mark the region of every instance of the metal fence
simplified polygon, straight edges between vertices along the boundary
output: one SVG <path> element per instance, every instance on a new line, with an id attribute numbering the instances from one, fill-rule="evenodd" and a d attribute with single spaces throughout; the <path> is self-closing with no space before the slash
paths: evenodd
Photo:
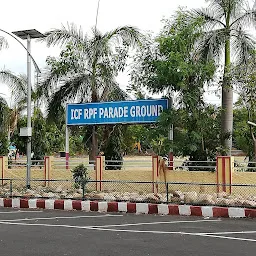
<path id="1" fill-rule="evenodd" d="M 244 161 L 238 161 L 236 160 L 234 164 L 234 167 L 235 171 L 240 172 L 256 172 L 256 162 L 247 161 L 243 160 Z"/>
<path id="2" fill-rule="evenodd" d="M 9 158 L 8 163 L 8 169 L 22 169 L 26 168 L 27 164 L 27 160 L 26 159 L 10 160 Z M 31 160 L 31 164 L 32 168 L 34 167 L 42 169 L 43 167 L 44 169 L 44 160 Z"/>
<path id="3" fill-rule="evenodd" d="M 144 157 L 138 157 L 134 159 L 125 157 L 123 161 L 117 160 L 105 160 L 105 170 L 115 170 L 115 169 L 128 171 L 136 169 L 143 170 L 151 170 L 152 166 L 152 156 L 146 156 Z M 190 161 L 186 159 L 179 158 L 175 158 L 172 162 L 168 162 L 168 166 L 172 166 L 172 170 L 199 171 L 216 171 L 216 161 Z M 246 158 L 236 157 L 234 164 L 234 170 L 238 172 L 256 172 L 256 162 L 251 162 Z M 89 161 L 88 157 L 83 158 L 70 158 L 68 162 L 68 168 L 72 169 L 78 165 L 83 164 L 90 170 L 94 169 L 95 161 Z M 20 158 L 16 160 L 8 160 L 8 169 L 25 169 L 27 163 L 25 158 Z M 67 165 L 65 158 L 58 157 L 53 159 L 52 163 L 53 165 L 52 167 L 57 170 L 61 170 L 66 169 Z M 33 159 L 32 162 L 32 169 L 43 169 L 45 164 L 45 160 L 37 160 Z"/>
<path id="4" fill-rule="evenodd" d="M 152 159 L 151 155 L 146 157 L 138 158 L 132 159 L 134 158 L 125 158 L 121 161 L 122 160 L 105 160 L 105 170 L 122 170 L 126 171 L 133 170 L 152 170 Z M 185 159 L 176 158 L 174 161 L 168 162 L 168 166 L 173 166 L 171 167 L 175 170 L 202 171 L 216 171 L 216 161 L 189 161 Z M 70 158 L 68 162 L 68 168 L 72 169 L 78 165 L 83 164 L 90 170 L 94 169 L 95 161 L 89 161 L 88 157 L 84 158 Z M 8 169 L 19 169 L 26 168 L 26 158 L 22 158 L 15 160 L 8 160 Z M 62 170 L 67 168 L 67 163 L 65 158 L 58 157 L 53 159 L 52 164 L 53 169 Z M 42 169 L 45 164 L 45 160 L 32 160 L 32 169 Z"/>
<path id="5" fill-rule="evenodd" d="M 96 191 L 96 185 L 97 181 L 91 180 L 87 183 L 84 196 L 81 188 L 77 188 L 74 180 L 43 180 L 37 179 L 31 180 L 31 189 L 26 189 L 26 181 L 23 179 L 0 179 L 1 184 L 0 189 L 0 197 L 44 198 L 67 199 L 90 200 L 119 201 L 141 202 L 160 203 L 186 204 L 193 205 L 207 205 L 230 206 L 256 208 L 256 184 L 235 184 L 229 185 L 213 183 L 199 183 L 177 182 L 168 182 L 128 181 L 101 181 L 102 187 L 102 191 Z M 228 188 L 231 187 L 232 194 L 224 192 L 217 192 L 220 187 Z M 158 192 L 151 193 L 154 187 Z"/>

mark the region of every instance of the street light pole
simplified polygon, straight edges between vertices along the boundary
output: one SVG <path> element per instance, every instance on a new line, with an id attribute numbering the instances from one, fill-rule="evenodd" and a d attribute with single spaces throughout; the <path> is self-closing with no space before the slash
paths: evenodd
<path id="1" fill-rule="evenodd" d="M 7 34 L 13 38 L 26 50 L 27 54 L 27 126 L 24 134 L 19 136 L 26 136 L 27 138 L 27 174 L 26 181 L 27 188 L 30 188 L 30 181 L 31 159 L 31 138 L 32 134 L 31 121 L 31 58 L 32 60 L 36 70 L 37 74 L 41 72 L 36 62 L 31 54 L 31 38 L 36 38 L 45 37 L 45 35 L 34 29 L 28 30 L 18 31 L 12 32 L 13 34 L 10 33 L 0 28 L 0 32 L 6 33 Z M 22 39 L 27 39 L 27 48 L 15 37 L 16 36 Z M 20 133 L 22 133 L 25 131 L 22 129 L 20 129 L 24 131 Z"/>
<path id="2" fill-rule="evenodd" d="M 31 141 L 32 137 L 31 118 L 31 59 L 30 54 L 27 54 L 27 98 L 27 127 L 28 131 L 27 144 L 27 177 L 26 184 L 27 188 L 30 188 L 30 180 L 31 172 L 30 174 L 31 168 Z M 27 47 L 28 53 L 31 53 L 31 39 L 29 33 L 27 36 Z"/>
<path id="3" fill-rule="evenodd" d="M 11 32 L 15 35 L 22 39 L 26 39 L 27 41 L 27 125 L 26 129 L 25 136 L 27 136 L 27 167 L 26 180 L 26 184 L 27 188 L 30 188 L 31 168 L 31 141 L 32 137 L 31 116 L 31 56 L 31 39 L 34 38 L 40 38 L 45 37 L 43 34 L 38 31 L 34 29 L 29 29 L 31 30 L 26 30 Z M 39 70 L 38 68 L 37 71 Z"/>

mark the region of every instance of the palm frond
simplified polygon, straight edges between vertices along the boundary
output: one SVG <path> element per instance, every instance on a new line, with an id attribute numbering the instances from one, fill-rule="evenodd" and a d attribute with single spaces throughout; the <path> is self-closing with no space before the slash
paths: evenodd
<path id="1" fill-rule="evenodd" d="M 117 84 L 115 80 L 110 78 L 105 78 L 102 82 L 102 87 L 98 89 L 99 99 L 101 101 L 107 101 L 109 97 L 109 95 L 111 92 L 113 88 L 117 86 Z"/>
<path id="2" fill-rule="evenodd" d="M 122 44 L 128 46 L 135 47 L 140 45 L 142 40 L 143 40 L 143 36 L 140 31 L 136 28 L 131 26 L 122 26 L 124 27 L 119 27 L 103 35 L 103 38 L 105 38 L 108 40 L 112 40 L 119 44 Z"/>
<path id="3" fill-rule="evenodd" d="M 17 102 L 16 106 L 18 114 L 19 113 L 20 113 L 26 110 L 27 108 L 27 98 L 25 95 L 23 98 L 19 98 L 21 99 Z"/>
<path id="4" fill-rule="evenodd" d="M 58 83 L 59 77 L 57 73 L 52 70 L 45 69 L 43 72 L 40 76 L 39 81 L 36 85 L 35 87 L 35 91 L 39 98 L 44 99 L 47 101 L 51 98 L 50 97 L 54 92 Z"/>
<path id="5" fill-rule="evenodd" d="M 81 100 L 82 97 L 86 97 L 87 95 L 88 90 L 88 86 L 90 78 L 88 75 L 80 74 L 76 74 L 70 78 L 65 81 L 63 81 L 63 85 L 53 94 L 49 103 L 47 107 L 48 117 L 50 120 L 54 120 L 57 114 L 62 110 L 63 106 L 66 102 L 70 101 L 74 102 L 76 99 Z"/>
<path id="6" fill-rule="evenodd" d="M 120 101 L 129 100 L 130 98 L 126 91 L 122 90 L 118 84 L 113 84 L 111 87 L 111 89 L 108 94 L 106 98 L 103 100 L 110 101 Z"/>
<path id="7" fill-rule="evenodd" d="M 231 11 L 231 17 L 233 17 L 233 18 L 241 16 L 244 12 L 246 10 L 250 9 L 249 4 L 250 3 L 246 0 L 228 0 L 229 2 L 230 7 Z"/>
<path id="8" fill-rule="evenodd" d="M 221 20 L 224 18 L 224 14 L 222 10 L 215 12 L 212 9 L 208 8 L 202 8 L 200 9 L 195 9 L 189 12 L 189 14 L 192 18 L 196 19 L 201 17 L 204 21 L 204 27 L 208 30 L 215 29 L 217 25 L 219 27 L 224 27 L 227 25 Z"/>
<path id="9" fill-rule="evenodd" d="M 196 51 L 201 58 L 208 59 L 215 59 L 218 61 L 222 53 L 226 38 L 226 33 L 225 29 L 218 29 L 207 32 L 204 33 L 201 41 L 198 43 Z"/>
<path id="10" fill-rule="evenodd" d="M 256 10 L 248 10 L 238 17 L 239 18 L 234 19 L 230 26 L 232 30 L 233 29 L 234 29 L 245 26 L 247 27 L 254 26 L 252 27 L 256 28 Z"/>
<path id="11" fill-rule="evenodd" d="M 78 30 L 74 24 L 66 28 L 64 27 L 58 30 L 49 31 L 46 38 L 42 39 L 46 42 L 48 46 L 53 45 L 58 45 L 62 46 L 66 44 L 71 44 L 77 52 L 79 68 L 75 70 L 69 69 L 67 73 L 63 74 L 54 74 L 54 70 L 50 70 L 50 73 L 45 76 L 39 84 L 38 92 L 42 95 L 47 96 L 48 100 L 47 110 L 49 119 L 54 119 L 58 113 L 62 111 L 64 103 L 72 101 L 77 102 L 96 101 L 107 100 L 112 94 L 114 87 L 116 92 L 115 94 L 121 98 L 125 96 L 121 91 L 117 92 L 118 88 L 115 80 L 118 70 L 124 67 L 128 49 L 131 46 L 139 45 L 142 37 L 141 33 L 136 28 L 130 27 L 121 27 L 104 34 L 94 28 L 92 38 L 88 38 L 84 36 L 81 30 Z"/>
<path id="12" fill-rule="evenodd" d="M 0 80 L 3 84 L 4 83 L 9 86 L 12 92 L 12 96 L 14 97 L 14 102 L 17 103 L 21 97 L 26 96 L 27 94 L 27 78 L 23 76 L 17 76 L 10 71 L 8 70 L 3 70 L 1 71 L 0 72 Z"/>
<path id="13" fill-rule="evenodd" d="M 0 95 L 0 105 L 4 105 L 7 106 L 7 104 L 6 100 L 2 97 Z"/>
<path id="14" fill-rule="evenodd" d="M 87 46 L 83 47 L 83 51 L 87 60 L 89 65 L 93 67 L 98 61 L 109 55 L 110 50 L 109 46 L 110 42 L 108 41 L 111 41 L 106 39 L 108 38 L 104 38 L 104 35 L 99 31 L 94 29 L 93 32 L 93 37 L 87 41 Z"/>
<path id="15" fill-rule="evenodd" d="M 8 43 L 6 39 L 4 37 L 0 36 L 0 50 L 5 49 L 3 48 L 8 48 Z"/>
<path id="16" fill-rule="evenodd" d="M 40 40 L 38 41 L 42 41 L 46 42 L 48 47 L 58 45 L 63 46 L 71 42 L 75 46 L 82 45 L 87 41 L 86 39 L 86 35 L 84 35 L 81 26 L 79 28 L 73 23 L 67 23 L 67 26 L 62 25 L 61 29 L 56 29 L 49 31 L 45 33 L 46 37 L 38 39 Z"/>
<path id="17" fill-rule="evenodd" d="M 235 55 L 234 53 L 235 58 L 238 63 L 238 65 L 245 64 L 247 63 L 252 52 L 255 48 L 255 41 L 250 34 L 240 28 L 240 29 L 230 31 L 232 32 L 231 37 L 232 49 L 233 47 Z"/>
<path id="18" fill-rule="evenodd" d="M 233 15 L 237 13 L 237 12 L 242 10 L 247 3 L 247 1 L 245 0 L 208 0 L 209 4 L 210 3 L 209 7 L 214 11 L 221 9 L 224 11 L 222 12 L 228 13 L 230 10 L 231 15 Z"/>

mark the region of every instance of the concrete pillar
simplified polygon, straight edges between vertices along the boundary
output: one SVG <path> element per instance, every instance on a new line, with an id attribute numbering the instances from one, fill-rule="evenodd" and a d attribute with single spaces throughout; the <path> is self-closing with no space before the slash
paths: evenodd
<path id="1" fill-rule="evenodd" d="M 51 178 L 52 169 L 52 165 L 53 157 L 51 156 L 45 156 L 44 161 L 44 177 L 45 181 L 44 185 L 46 186 L 47 185 L 48 187 L 50 182 L 49 181 Z"/>
<path id="2" fill-rule="evenodd" d="M 103 172 L 105 169 L 105 156 L 97 156 L 96 159 L 96 182 L 97 180 L 96 185 L 96 191 L 102 191 L 103 189 L 103 185 L 101 181 L 103 180 Z"/>
<path id="3" fill-rule="evenodd" d="M 217 192 L 225 192 L 229 194 L 231 194 L 232 190 L 232 187 L 228 185 L 232 185 L 232 174 L 234 170 L 234 157 L 230 156 L 218 156 L 216 165 L 217 167 L 217 184 L 218 182 L 217 188 Z"/>
<path id="4" fill-rule="evenodd" d="M 4 180 L 3 180 L 5 177 L 5 172 L 8 168 L 8 157 L 4 156 L 0 156 L 0 173 L 2 181 L 3 182 L 1 182 L 3 186 L 4 184 Z"/>
<path id="5" fill-rule="evenodd" d="M 158 163 L 159 165 L 159 156 L 152 156 L 152 180 L 153 182 L 157 182 L 158 180 L 159 172 L 159 168 Z M 154 193 L 158 193 L 158 185 L 153 183 L 153 185 L 152 192 Z"/>

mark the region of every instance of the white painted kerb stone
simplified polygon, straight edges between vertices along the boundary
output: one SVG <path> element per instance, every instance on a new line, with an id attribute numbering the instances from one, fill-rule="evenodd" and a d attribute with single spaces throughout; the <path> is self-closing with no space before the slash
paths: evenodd
<path id="1" fill-rule="evenodd" d="M 202 216 L 207 217 L 213 217 L 213 207 L 209 206 L 202 206 L 201 208 L 202 212 Z"/>
<path id="2" fill-rule="evenodd" d="M 190 216 L 191 214 L 191 209 L 189 205 L 180 205 L 178 206 L 179 210 L 179 215 L 183 215 Z"/>
<path id="3" fill-rule="evenodd" d="M 13 199 L 12 200 L 12 207 L 15 208 L 20 208 L 20 199 L 19 198 L 15 198 Z"/>
<path id="4" fill-rule="evenodd" d="M 118 211 L 123 212 L 127 212 L 127 203 L 125 202 L 118 202 Z"/>
<path id="5" fill-rule="evenodd" d="M 4 207 L 4 199 L 2 198 L 0 198 L 0 207 Z"/>
<path id="6" fill-rule="evenodd" d="M 108 206 L 108 202 L 98 202 L 98 211 L 101 212 L 107 212 Z"/>
<path id="7" fill-rule="evenodd" d="M 28 205 L 30 209 L 36 209 L 37 207 L 37 199 L 29 199 L 28 201 Z"/>
<path id="8" fill-rule="evenodd" d="M 64 200 L 64 210 L 73 210 L 73 207 L 72 200 Z"/>
<path id="9" fill-rule="evenodd" d="M 159 204 L 157 205 L 158 207 L 158 214 L 164 215 L 168 215 L 169 213 L 169 209 L 168 205 L 164 204 Z"/>
<path id="10" fill-rule="evenodd" d="M 49 199 L 50 200 L 45 200 L 45 209 L 54 209 L 54 204 L 55 200 Z"/>
<path id="11" fill-rule="evenodd" d="M 148 209 L 148 204 L 146 203 L 137 203 L 136 206 L 136 214 L 148 214 L 149 208 Z"/>
<path id="12" fill-rule="evenodd" d="M 90 201 L 82 201 L 81 204 L 81 209 L 82 211 L 86 211 L 89 212 L 90 210 Z"/>
<path id="13" fill-rule="evenodd" d="M 228 208 L 228 213 L 230 218 L 245 218 L 245 210 L 242 208 Z"/>

